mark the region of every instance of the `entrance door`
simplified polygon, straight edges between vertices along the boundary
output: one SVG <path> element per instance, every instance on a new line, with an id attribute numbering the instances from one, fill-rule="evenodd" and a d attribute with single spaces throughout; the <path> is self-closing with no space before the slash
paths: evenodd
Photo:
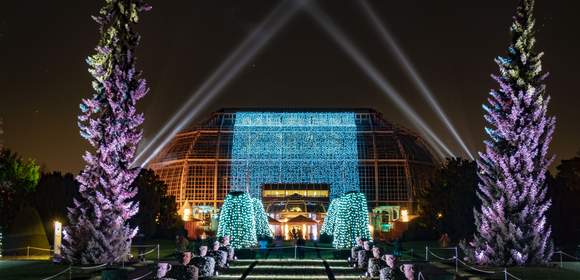
<path id="1" fill-rule="evenodd" d="M 289 234 L 291 239 L 298 239 L 299 237 L 303 237 L 303 231 L 302 233 L 303 226 L 301 225 L 291 225 L 289 228 Z"/>

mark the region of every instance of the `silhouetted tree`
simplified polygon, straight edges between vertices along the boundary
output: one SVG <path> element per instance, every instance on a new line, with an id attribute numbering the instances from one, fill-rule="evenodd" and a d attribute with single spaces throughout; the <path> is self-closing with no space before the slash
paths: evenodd
<path id="1" fill-rule="evenodd" d="M 152 170 L 148 169 L 142 169 L 139 175 L 133 183 L 131 188 L 136 188 L 138 192 L 135 198 L 143 207 L 140 207 L 139 212 L 131 219 L 131 223 L 139 228 L 140 230 L 138 235 L 145 238 L 150 238 L 155 234 L 161 206 L 162 197 L 165 196 L 166 186 Z"/>
<path id="2" fill-rule="evenodd" d="M 158 221 L 156 234 L 158 237 L 171 238 L 175 236 L 178 231 L 183 231 L 183 222 L 178 214 L 177 204 L 176 204 L 174 196 L 162 196 L 160 200 L 160 205 Z"/>
<path id="3" fill-rule="evenodd" d="M 53 236 L 53 224 L 55 220 L 66 223 L 67 211 L 67 207 L 71 205 L 74 197 L 78 195 L 78 188 L 79 184 L 74 180 L 74 175 L 69 173 L 63 174 L 59 172 L 43 173 L 42 175 L 32 197 L 33 199 L 34 205 L 40 215 L 46 231 L 48 239 L 52 242 Z"/>
<path id="4" fill-rule="evenodd" d="M 580 186 L 580 151 L 577 156 L 567 160 L 563 160 L 557 168 L 558 172 L 555 178 L 548 180 L 550 193 L 552 198 L 552 206 L 549 216 L 553 226 L 553 231 L 555 242 L 560 246 L 571 249 L 580 244 L 580 214 Z"/>
<path id="5" fill-rule="evenodd" d="M 476 196 L 476 192 L 478 180 L 477 175 L 477 167 L 475 162 L 462 159 L 448 159 L 441 168 L 439 168 L 431 182 L 430 187 L 421 191 L 417 199 L 419 204 L 421 220 L 425 228 L 434 230 L 438 236 L 444 233 L 448 234 L 452 241 L 456 241 L 464 239 L 471 235 L 475 231 L 473 212 L 474 207 L 478 206 L 478 201 Z"/>

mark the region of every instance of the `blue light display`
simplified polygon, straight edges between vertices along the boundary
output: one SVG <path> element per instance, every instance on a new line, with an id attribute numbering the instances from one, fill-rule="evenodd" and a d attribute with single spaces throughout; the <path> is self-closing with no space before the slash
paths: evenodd
<path id="1" fill-rule="evenodd" d="M 231 189 L 237 191 L 246 191 L 256 198 L 261 198 L 261 187 L 265 184 L 273 184 L 286 183 L 297 184 L 320 183 L 329 185 L 331 198 L 337 197 L 346 192 L 359 190 L 358 158 L 355 116 L 354 112 L 327 112 L 323 113 L 307 112 L 237 112 L 235 118 L 232 151 L 232 163 L 231 170 L 232 180 Z"/>

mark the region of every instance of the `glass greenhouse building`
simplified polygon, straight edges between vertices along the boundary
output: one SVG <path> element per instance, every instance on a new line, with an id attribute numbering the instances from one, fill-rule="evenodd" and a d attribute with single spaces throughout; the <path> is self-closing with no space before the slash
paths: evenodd
<path id="1" fill-rule="evenodd" d="M 299 234 L 308 239 L 316 239 L 330 200 L 348 191 L 360 191 L 366 195 L 373 233 L 377 237 L 391 237 L 405 227 L 403 223 L 414 216 L 416 206 L 414 197 L 421 188 L 427 187 L 437 162 L 427 144 L 414 132 L 384 120 L 380 113 L 370 109 L 324 109 L 320 110 L 240 109 L 224 109 L 214 113 L 204 122 L 190 130 L 178 134 L 156 157 L 149 166 L 168 186 L 168 195 L 174 196 L 183 219 L 197 221 L 196 233 L 205 232 L 211 234 L 215 229 L 215 218 L 226 194 L 231 190 L 247 191 L 254 197 L 260 197 L 270 218 L 270 225 L 276 236 L 289 239 L 291 234 Z"/>

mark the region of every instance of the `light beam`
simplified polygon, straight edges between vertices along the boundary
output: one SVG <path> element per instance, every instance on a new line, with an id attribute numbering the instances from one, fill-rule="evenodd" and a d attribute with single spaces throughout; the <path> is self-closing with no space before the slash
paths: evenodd
<path id="1" fill-rule="evenodd" d="M 220 91 L 232 81 L 244 65 L 256 56 L 263 47 L 285 24 L 296 12 L 299 8 L 303 1 L 296 1 L 288 0 L 279 4 L 261 23 L 227 58 L 212 74 L 191 96 L 188 100 L 155 135 L 141 151 L 137 155 L 134 162 L 138 162 L 160 139 L 161 137 L 166 136 L 160 144 L 156 145 L 155 150 L 141 163 L 141 167 L 145 166 L 159 150 L 167 144 L 172 136 L 186 126 L 189 122 L 213 97 L 213 95 Z M 166 133 L 179 121 L 180 121 L 170 133 Z M 201 98 L 203 99 L 197 104 L 194 103 Z"/>
<path id="2" fill-rule="evenodd" d="M 372 9 L 366 0 L 358 1 L 364 11 L 367 15 L 370 22 L 379 34 L 384 44 L 385 44 L 391 49 L 400 65 L 401 65 L 414 82 L 414 83 L 421 93 L 427 100 L 430 106 L 436 113 L 439 118 L 446 126 L 456 140 L 468 156 L 474 161 L 474 157 L 447 116 L 435 98 L 432 92 L 416 70 L 416 69 L 406 54 L 399 46 L 395 39 Z"/>
<path id="3" fill-rule="evenodd" d="M 313 4 L 306 5 L 308 11 L 331 37 L 335 40 L 348 55 L 368 76 L 381 90 L 385 94 L 392 100 L 413 123 L 416 126 L 427 134 L 427 139 L 438 154 L 444 158 L 444 155 L 438 147 L 442 148 L 448 156 L 456 157 L 454 154 L 419 116 L 410 106 L 380 73 L 364 55 L 354 45 L 349 39 L 334 23 L 328 16 Z M 437 145 L 433 145 L 434 140 Z"/>
<path id="4" fill-rule="evenodd" d="M 273 37 L 292 17 L 300 8 L 304 1 L 296 1 L 288 0 L 279 5 L 260 25 L 253 33 L 251 37 L 242 44 L 240 54 L 231 59 L 231 62 L 224 66 L 224 70 L 219 77 L 219 80 L 214 83 L 210 83 L 207 87 L 200 88 L 193 97 L 193 101 L 185 105 L 180 111 L 189 113 L 179 119 L 180 115 L 174 117 L 181 120 L 169 133 L 165 133 L 170 126 L 162 132 L 158 133 L 154 139 L 158 139 L 164 134 L 164 138 L 141 164 L 142 168 L 168 143 L 169 143 L 174 135 L 184 129 L 213 98 L 227 86 L 237 75 L 247 63 L 251 61 L 259 52 Z M 191 106 L 196 99 L 197 94 L 201 99 L 192 109 Z"/>

